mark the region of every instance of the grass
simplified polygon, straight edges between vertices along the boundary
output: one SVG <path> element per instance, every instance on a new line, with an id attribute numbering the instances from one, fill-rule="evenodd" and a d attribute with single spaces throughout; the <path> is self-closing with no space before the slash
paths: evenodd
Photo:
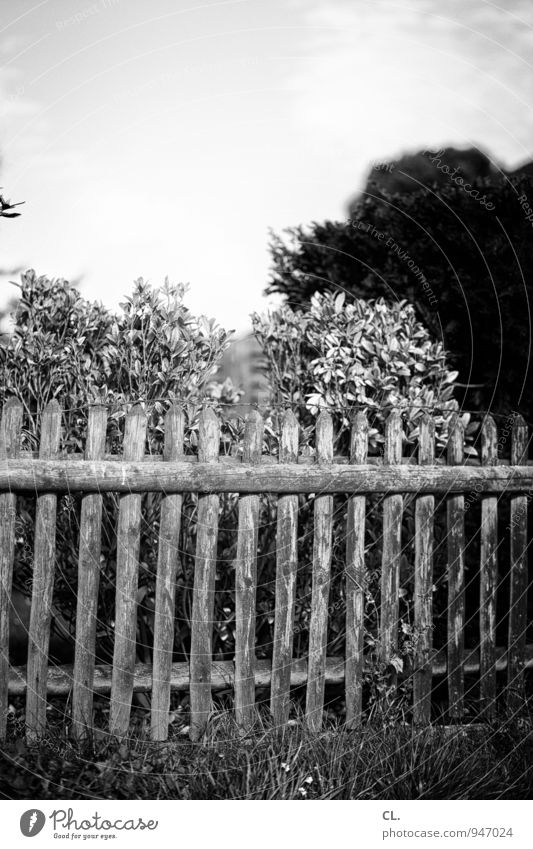
<path id="1" fill-rule="evenodd" d="M 257 800 L 328 799 L 530 799 L 533 794 L 533 718 L 500 720 L 496 725 L 469 732 L 436 726 L 418 732 L 412 726 L 372 722 L 353 732 L 337 722 L 328 721 L 322 734 L 310 734 L 301 720 L 294 721 L 282 734 L 258 711 L 254 734 L 242 738 L 229 713 L 221 711 L 212 717 L 203 745 L 191 744 L 182 727 L 165 743 L 152 743 L 141 729 L 121 742 L 98 730 L 91 745 L 82 746 L 69 741 L 60 725 L 51 727 L 38 746 L 28 747 L 23 738 L 23 721 L 19 718 L 11 719 L 8 740 L 0 750 L 0 797 L 7 799 L 242 799 Z"/>

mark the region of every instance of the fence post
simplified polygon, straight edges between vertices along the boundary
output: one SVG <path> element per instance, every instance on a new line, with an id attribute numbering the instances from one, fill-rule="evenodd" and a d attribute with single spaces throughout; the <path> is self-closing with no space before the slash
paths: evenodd
<path id="1" fill-rule="evenodd" d="M 399 592 L 403 498 L 402 494 L 390 494 L 383 497 L 383 538 L 382 561 L 380 626 L 381 660 L 386 666 L 390 666 L 396 657 L 398 648 Z M 386 422 L 385 434 L 384 461 L 386 465 L 400 465 L 402 458 L 402 425 L 400 413 L 392 410 Z M 395 682 L 397 677 L 396 670 L 391 668 L 391 682 Z"/>
<path id="2" fill-rule="evenodd" d="M 190 684 L 191 719 L 190 728 L 190 736 L 193 741 L 199 740 L 204 732 L 211 708 L 212 639 L 218 529 L 219 494 L 203 494 L 198 496 L 198 513 L 191 632 Z M 219 462 L 220 425 L 213 409 L 206 408 L 202 412 L 200 419 L 199 442 L 198 454 L 199 462 L 210 463 Z"/>
<path id="3" fill-rule="evenodd" d="M 237 550 L 235 566 L 236 574 L 236 603 L 235 692 L 235 710 L 236 720 L 243 733 L 249 731 L 253 725 L 255 709 L 255 645 L 258 535 L 259 511 L 259 495 L 240 495 L 238 507 L 238 527 Z M 243 448 L 243 462 L 249 464 L 258 464 L 261 460 L 263 437 L 263 419 L 257 411 L 252 411 L 248 414 L 245 430 Z"/>
<path id="4" fill-rule="evenodd" d="M 110 710 L 110 734 L 120 737 L 126 735 L 129 728 L 136 656 L 137 606 L 141 523 L 141 496 L 138 492 L 120 496 L 117 535 L 115 630 Z M 141 461 L 145 451 L 147 417 L 140 404 L 136 404 L 126 416 L 123 457 L 125 461 Z"/>
<path id="5" fill-rule="evenodd" d="M 349 728 L 357 727 L 361 721 L 362 701 L 365 599 L 367 580 L 365 565 L 365 519 L 366 499 L 363 494 L 348 497 L 347 512 L 346 566 L 346 647 L 345 670 L 346 704 L 346 723 Z M 350 463 L 356 465 L 365 464 L 367 460 L 368 442 L 368 420 L 365 412 L 358 412 L 352 425 L 350 449 Z"/>
<path id="6" fill-rule="evenodd" d="M 15 545 L 16 495 L 9 492 L 0 495 L 0 742 L 5 738 L 9 703 L 8 693 L 9 681 L 9 631 Z M 11 398 L 4 404 L 0 426 L 0 466 L 4 465 L 7 460 L 17 458 L 19 451 L 20 436 L 22 424 L 22 403 L 17 399 Z"/>
<path id="7" fill-rule="evenodd" d="M 415 557 L 414 616 L 415 630 L 417 635 L 414 662 L 415 666 L 413 686 L 413 715 L 415 724 L 428 725 L 431 719 L 432 659 L 432 606 L 434 507 L 434 495 L 418 495 L 415 504 Z M 434 465 L 434 420 L 426 413 L 420 421 L 419 432 L 419 446 L 418 461 L 420 465 Z"/>
<path id="8" fill-rule="evenodd" d="M 275 618 L 271 690 L 271 710 L 276 728 L 285 726 L 289 720 L 290 702 L 290 683 L 293 647 L 294 611 L 298 563 L 297 536 L 298 510 L 298 495 L 287 495 L 278 497 L 277 510 Z M 281 443 L 279 457 L 279 463 L 296 463 L 298 456 L 298 422 L 292 410 L 287 410 L 283 416 Z"/>
<path id="9" fill-rule="evenodd" d="M 528 546 L 527 538 L 528 524 L 528 495 L 518 494 L 510 497 L 510 551 L 511 557 L 509 617 L 508 634 L 507 707 L 515 713 L 524 703 L 525 692 L 524 685 L 524 678 L 527 620 L 528 566 L 527 550 Z M 528 428 L 522 416 L 517 416 L 513 424 L 511 450 L 511 465 L 527 465 L 528 457 Z"/>
<path id="10" fill-rule="evenodd" d="M 81 509 L 78 569 L 78 592 L 76 622 L 76 637 L 72 713 L 72 732 L 74 737 L 79 739 L 92 733 L 93 717 L 93 685 L 95 661 L 95 649 L 100 571 L 102 509 L 102 496 L 98 494 L 88 494 L 82 497 Z M 103 406 L 92 406 L 89 411 L 85 456 L 86 460 L 99 460 L 104 458 L 105 452 L 107 412 Z"/>
<path id="11" fill-rule="evenodd" d="M 55 567 L 57 495 L 48 493 L 38 495 L 36 503 L 35 537 L 34 544 L 34 565 L 28 646 L 26 711 L 26 736 L 29 743 L 37 740 L 44 732 L 46 724 L 48 656 Z M 59 451 L 61 422 L 61 409 L 57 401 L 53 400 L 46 407 L 42 415 L 39 454 L 39 459 L 53 459 Z"/>
<path id="12" fill-rule="evenodd" d="M 308 674 L 306 697 L 306 719 L 308 728 L 317 733 L 322 728 L 322 714 L 324 705 L 325 675 L 327 644 L 328 610 L 332 545 L 333 496 L 316 494 L 314 512 L 313 565 L 309 649 Z M 323 411 L 316 421 L 316 450 L 318 463 L 328 465 L 333 462 L 333 427 L 331 415 Z"/>
<path id="13" fill-rule="evenodd" d="M 464 613 L 465 609 L 464 586 L 464 569 L 465 547 L 464 494 L 447 496 L 447 538 L 448 584 L 447 647 L 447 664 L 449 707 L 450 719 L 461 720 L 464 713 Z M 464 428 L 459 416 L 456 412 L 451 419 L 448 442 L 447 461 L 449 465 L 462 465 L 464 461 Z"/>
<path id="14" fill-rule="evenodd" d="M 151 734 L 153 740 L 166 740 L 168 736 L 168 726 L 170 702 L 170 684 L 174 635 L 174 627 L 176 578 L 180 563 L 180 551 L 179 546 L 181 522 L 182 494 L 164 495 L 161 504 L 160 525 L 156 582 L 153 663 L 151 719 Z M 184 413 L 178 405 L 173 405 L 166 414 L 164 428 L 164 461 L 176 461 L 183 452 L 184 430 Z"/>
<path id="15" fill-rule="evenodd" d="M 497 496 L 483 495 L 481 501 L 480 581 L 480 685 L 481 709 L 486 719 L 490 720 L 494 717 L 496 693 L 496 655 L 495 651 L 496 635 L 496 608 L 498 569 L 497 549 L 498 545 L 497 512 Z M 496 465 L 498 458 L 497 435 L 496 426 L 492 417 L 488 416 L 483 421 L 481 433 L 481 465 Z"/>

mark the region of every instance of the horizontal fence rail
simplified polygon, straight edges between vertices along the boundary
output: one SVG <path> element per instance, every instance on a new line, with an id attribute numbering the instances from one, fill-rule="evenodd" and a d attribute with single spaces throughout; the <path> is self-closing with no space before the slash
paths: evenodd
<path id="1" fill-rule="evenodd" d="M 314 732 L 322 727 L 328 685 L 344 688 L 346 724 L 355 729 L 363 720 L 365 683 L 380 667 L 384 692 L 396 692 L 401 685 L 412 681 L 412 720 L 419 726 L 431 723 L 433 679 L 446 677 L 450 718 L 460 722 L 466 715 L 465 676 L 477 676 L 479 711 L 489 721 L 495 718 L 500 693 L 497 675 L 506 670 L 505 701 L 516 712 L 526 699 L 525 671 L 533 668 L 533 645 L 528 643 L 528 506 L 533 485 L 533 465 L 528 456 L 528 429 L 521 417 L 513 415 L 509 461 L 498 457 L 498 431 L 490 416 L 481 424 L 479 459 L 467 455 L 462 421 L 457 413 L 450 417 L 446 450 L 436 458 L 434 422 L 429 414 L 421 415 L 417 451 L 405 458 L 402 416 L 393 410 L 385 425 L 384 457 L 369 457 L 369 421 L 363 411 L 353 419 L 348 456 L 335 456 L 333 418 L 325 411 L 316 419 L 316 456 L 299 455 L 299 422 L 290 410 L 282 417 L 279 456 L 264 454 L 264 420 L 256 410 L 247 417 L 241 457 L 221 456 L 221 422 L 209 407 L 200 416 L 197 455 L 184 455 L 186 416 L 179 404 L 169 405 L 164 422 L 163 455 L 146 454 L 148 418 L 141 404 L 133 406 L 126 416 L 121 455 L 106 454 L 107 410 L 96 406 L 89 411 L 85 453 L 63 454 L 60 448 L 61 408 L 54 401 L 43 411 L 39 452 L 20 451 L 23 420 L 22 404 L 12 399 L 3 408 L 0 426 L 0 738 L 5 736 L 10 697 L 25 696 L 27 737 L 35 741 L 46 729 L 48 697 L 72 697 L 72 735 L 79 739 L 93 732 L 94 695 L 109 697 L 109 729 L 117 738 L 128 734 L 134 694 L 151 693 L 150 723 L 153 740 L 168 738 L 172 692 L 190 693 L 190 738 L 201 741 L 213 709 L 213 692 L 232 690 L 236 720 L 244 735 L 253 729 L 256 688 L 269 688 L 271 716 L 280 728 L 289 721 L 293 688 L 305 687 L 306 724 Z M 78 494 L 81 502 L 77 564 L 75 663 L 54 666 L 48 657 L 56 566 L 56 525 L 61 496 Z M 36 503 L 27 666 L 10 664 L 8 624 L 13 578 L 17 576 L 16 535 L 17 495 Z M 212 656 L 218 570 L 230 571 L 230 564 L 217 558 L 226 493 L 234 494 L 232 555 L 234 660 L 220 660 Z M 113 644 L 113 663 L 97 662 L 98 607 L 106 492 L 116 495 Z M 147 501 L 158 493 L 150 520 L 157 530 L 154 563 L 153 640 L 147 645 L 142 627 L 141 543 Z M 271 558 L 275 604 L 272 614 L 271 659 L 257 656 L 258 592 L 267 555 Z M 189 530 L 193 574 L 190 603 L 182 615 L 191 631 L 186 662 L 174 662 L 173 653 L 177 609 L 183 607 L 185 534 Z M 375 634 L 366 631 L 369 584 L 370 510 L 377 510 L 375 495 L 382 496 L 379 506 L 380 539 Z M 341 581 L 345 637 L 344 657 L 328 655 L 332 580 Z M 445 647 L 434 647 L 435 562 L 444 550 L 446 566 Z M 274 510 L 275 549 L 261 550 L 261 496 L 267 494 Z M 467 562 L 467 507 L 479 499 L 477 563 Z M 308 656 L 296 657 L 295 609 L 307 604 Z M 509 495 L 507 574 L 501 574 L 500 501 Z M 499 593 L 508 593 L 507 646 L 497 645 Z M 414 586 L 409 626 L 401 616 L 405 581 Z M 399 639 L 406 626 L 413 646 L 409 657 L 401 657 Z M 476 613 L 467 615 L 467 595 L 472 596 L 472 572 L 476 578 Z M 436 544 L 436 514 L 441 507 L 444 538 Z M 466 628 L 478 634 L 475 648 L 465 645 Z M 308 524 L 304 536 L 299 529 L 300 513 L 305 507 Z M 194 522 L 184 519 L 193 492 Z M 343 547 L 343 572 L 337 576 L 340 543 Z M 307 577 L 306 598 L 302 598 L 300 584 Z M 338 516 L 334 508 L 338 500 L 344 507 Z"/>
<path id="2" fill-rule="evenodd" d="M 396 494 L 407 493 L 447 494 L 458 493 L 476 487 L 478 492 L 494 493 L 521 492 L 533 489 L 533 466 L 420 466 L 408 464 L 344 466 L 331 461 L 326 465 L 276 464 L 252 464 L 236 461 L 213 465 L 202 462 L 177 462 L 79 461 L 71 464 L 68 460 L 6 460 L 0 467 L 0 492 L 56 493 L 95 492 L 141 493 L 145 492 L 176 493 L 180 492 L 293 493 L 359 493 L 363 494 L 378 493 Z"/>

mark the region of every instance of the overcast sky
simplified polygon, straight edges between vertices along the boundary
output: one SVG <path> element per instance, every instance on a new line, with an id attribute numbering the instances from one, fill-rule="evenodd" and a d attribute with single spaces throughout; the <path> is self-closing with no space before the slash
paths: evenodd
<path id="1" fill-rule="evenodd" d="M 0 0 L 1 183 L 8 197 L 27 200 L 22 218 L 1 223 L 2 266 L 34 267 L 40 275 L 82 277 L 82 293 L 113 307 L 139 275 L 159 284 L 165 276 L 192 284 L 188 302 L 194 310 L 217 318 L 224 326 L 246 332 L 249 312 L 266 307 L 261 294 L 268 277 L 268 230 L 343 215 L 347 198 L 360 186 L 368 164 L 426 146 L 477 145 L 508 167 L 533 157 L 533 2 L 529 0 L 405 0 L 229 0 L 209 3 L 181 0 Z M 0 304 L 9 294 L 8 278 L 2 278 Z"/>

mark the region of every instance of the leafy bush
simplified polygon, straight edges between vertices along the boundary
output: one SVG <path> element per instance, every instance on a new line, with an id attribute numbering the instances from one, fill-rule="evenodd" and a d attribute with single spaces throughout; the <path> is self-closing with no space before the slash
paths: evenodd
<path id="1" fill-rule="evenodd" d="M 209 385 L 232 335 L 204 317 L 194 317 L 183 301 L 187 287 L 166 282 L 161 289 L 155 289 L 141 279 L 135 282 L 132 295 L 123 301 L 120 314 L 113 314 L 100 304 L 88 301 L 67 281 L 39 277 L 31 270 L 22 275 L 19 300 L 14 316 L 13 332 L 0 347 L 0 403 L 11 394 L 21 399 L 26 411 L 26 439 L 35 447 L 42 411 L 53 398 L 58 399 L 64 408 L 64 447 L 68 450 L 79 449 L 87 418 L 88 405 L 99 401 L 110 408 L 111 435 L 116 437 L 128 405 L 143 401 L 150 415 L 149 431 L 151 444 L 160 444 L 162 415 L 171 401 L 179 400 L 188 404 L 192 424 L 197 416 L 200 402 L 206 397 L 216 397 L 223 402 L 239 399 L 228 382 L 225 387 Z"/>
<path id="2" fill-rule="evenodd" d="M 277 405 L 290 405 L 297 410 L 302 428 L 300 445 L 313 452 L 314 422 L 319 409 L 330 409 L 333 418 L 337 452 L 347 454 L 352 417 L 357 409 L 366 408 L 369 420 L 369 449 L 373 455 L 382 451 L 386 418 L 393 408 L 401 410 L 407 449 L 415 451 L 421 415 L 429 411 L 435 421 L 438 446 L 445 445 L 450 417 L 459 408 L 453 394 L 457 373 L 448 368 L 448 357 L 441 342 L 435 341 L 417 318 L 413 306 L 404 301 L 390 303 L 381 298 L 374 300 L 350 299 L 343 293 L 326 292 L 313 295 L 307 309 L 292 309 L 286 304 L 265 316 L 253 315 L 254 331 L 263 350 L 265 370 Z M 382 497 L 367 497 L 367 518 L 365 532 L 365 556 L 368 584 L 365 622 L 367 651 L 374 659 L 374 671 L 367 681 L 371 686 L 371 701 L 388 694 L 387 671 L 379 666 L 378 619 L 382 556 Z M 346 497 L 338 494 L 334 501 L 332 576 L 329 603 L 328 654 L 344 653 L 345 629 Z M 416 635 L 413 628 L 414 570 L 414 498 L 404 498 L 403 543 L 401 566 L 401 624 L 398 657 L 393 660 L 399 669 L 412 657 Z M 305 567 L 312 562 L 313 528 L 312 500 L 301 498 L 299 520 L 299 571 L 296 615 L 297 651 L 306 650 L 311 598 L 311 570 Z M 438 520 L 434 579 L 439 589 L 435 613 L 446 611 L 445 546 L 438 545 L 445 526 Z M 440 628 L 436 641 L 447 637 Z M 468 415 L 463 422 L 472 430 Z"/>
<path id="3" fill-rule="evenodd" d="M 183 302 L 187 287 L 167 283 L 159 291 L 140 279 L 135 282 L 132 296 L 125 298 L 118 315 L 83 298 L 77 289 L 64 280 L 52 280 L 29 271 L 22 275 L 19 301 L 13 317 L 13 330 L 0 346 L 0 404 L 9 396 L 17 396 L 24 405 L 23 447 L 35 450 L 38 446 L 41 415 L 48 402 L 55 398 L 63 407 L 62 447 L 69 452 L 83 450 L 89 404 L 103 402 L 109 410 L 107 442 L 108 451 L 120 451 L 126 411 L 131 404 L 142 401 L 148 414 L 148 445 L 151 452 L 162 451 L 164 413 L 173 400 L 183 402 L 186 414 L 185 451 L 196 451 L 200 407 L 206 399 L 215 406 L 235 402 L 241 397 L 228 380 L 222 385 L 212 381 L 231 336 L 212 320 L 194 316 Z M 80 499 L 64 496 L 58 502 L 54 623 L 67 632 L 74 632 Z M 98 650 L 102 658 L 109 659 L 112 651 L 112 626 L 115 586 L 117 496 L 105 494 L 102 534 L 102 574 L 99 613 Z M 139 598 L 144 612 L 139 618 L 139 645 L 149 645 L 153 611 L 160 495 L 148 494 L 144 499 Z M 34 500 L 20 498 L 14 585 L 24 592 L 30 592 L 33 568 Z M 184 500 L 184 522 L 191 532 L 183 554 L 183 586 L 191 579 L 196 510 L 194 496 Z M 227 450 L 243 430 L 239 423 L 227 422 L 223 429 L 222 450 Z"/>
<path id="4" fill-rule="evenodd" d="M 427 410 L 434 414 L 437 438 L 442 442 L 445 438 L 450 415 L 458 406 L 452 394 L 457 373 L 448 369 L 447 358 L 442 343 L 432 340 L 429 333 L 416 317 L 414 308 L 404 301 L 390 304 L 381 299 L 367 301 L 347 299 L 344 293 L 315 293 L 308 309 L 293 310 L 284 306 L 264 317 L 253 314 L 254 331 L 263 349 L 266 370 L 276 401 L 297 406 L 302 423 L 311 424 L 320 409 L 331 409 L 337 428 L 337 442 L 345 445 L 354 409 L 365 408 L 369 416 L 369 445 L 374 451 L 383 440 L 384 422 L 391 410 L 397 407 L 403 415 L 407 440 L 412 443 L 417 438 L 420 418 Z"/>

